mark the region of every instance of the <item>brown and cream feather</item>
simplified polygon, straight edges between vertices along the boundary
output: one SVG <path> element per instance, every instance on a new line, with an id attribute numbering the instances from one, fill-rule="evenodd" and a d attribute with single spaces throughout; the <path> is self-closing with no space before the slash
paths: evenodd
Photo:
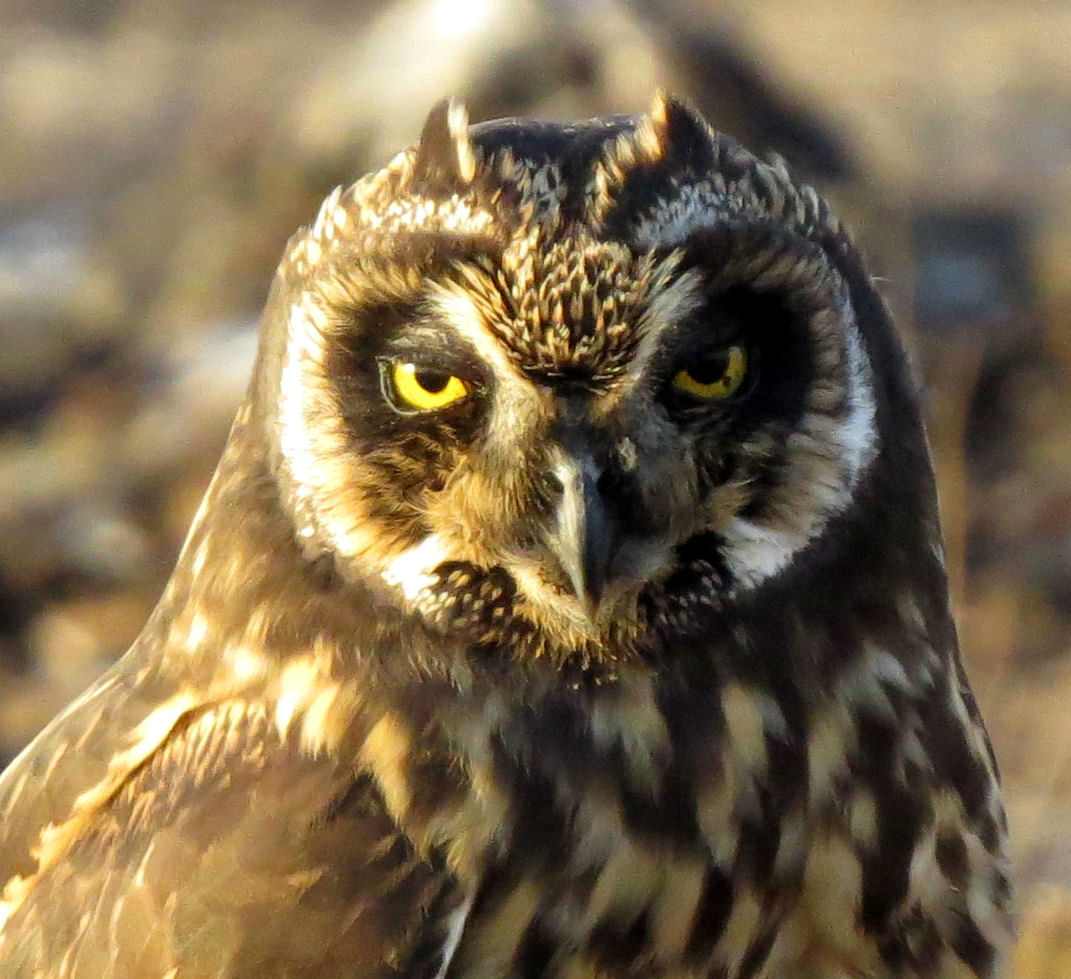
<path id="1" fill-rule="evenodd" d="M 314 222 L 289 242 L 264 311 L 258 366 L 220 464 L 161 603 L 126 657 L 37 738 L 0 780 L 0 970 L 5 976 L 86 979 L 261 977 L 840 979 L 993 979 L 1010 929 L 1005 823 L 992 753 L 961 666 L 947 596 L 932 474 L 910 373 L 888 314 L 855 247 L 821 198 L 777 161 L 761 161 L 677 101 L 659 97 L 648 114 L 563 125 L 507 120 L 472 126 L 456 101 L 433 109 L 418 145 L 325 202 Z M 423 386 L 426 404 L 399 388 L 402 375 Z"/>

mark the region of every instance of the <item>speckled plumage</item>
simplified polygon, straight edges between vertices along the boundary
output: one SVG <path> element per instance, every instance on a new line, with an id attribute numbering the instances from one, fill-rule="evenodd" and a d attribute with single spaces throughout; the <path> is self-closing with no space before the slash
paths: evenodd
<path id="1" fill-rule="evenodd" d="M 557 125 L 507 120 L 470 127 L 456 102 L 434 109 L 418 146 L 326 201 L 314 223 L 290 241 L 264 312 L 260 353 L 248 396 L 164 598 L 127 656 L 43 733 L 0 780 L 0 972 L 15 977 L 632 977 L 945 979 L 996 976 L 1010 915 L 1004 824 L 993 756 L 960 663 L 947 597 L 931 467 L 902 348 L 855 248 L 815 191 L 716 132 L 680 103 L 659 98 L 648 115 Z M 680 369 L 711 363 L 733 344 L 749 353 L 746 381 L 717 403 L 688 400 L 669 383 Z M 436 411 L 399 407 L 389 371 L 401 361 L 465 379 L 465 398 Z"/>

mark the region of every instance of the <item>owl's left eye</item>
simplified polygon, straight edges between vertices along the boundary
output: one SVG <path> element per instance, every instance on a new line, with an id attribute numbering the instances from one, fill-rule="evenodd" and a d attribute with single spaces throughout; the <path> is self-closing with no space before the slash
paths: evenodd
<path id="1" fill-rule="evenodd" d="M 382 374 L 384 393 L 397 410 L 404 412 L 416 412 L 433 411 L 446 407 L 467 397 L 472 389 L 469 383 L 457 376 L 438 369 L 410 362 L 399 361 L 382 364 Z"/>
<path id="2" fill-rule="evenodd" d="M 721 400 L 729 397 L 738 391 L 747 375 L 748 359 L 746 348 L 741 345 L 732 345 L 716 353 L 702 358 L 695 363 L 677 371 L 671 382 L 674 390 L 697 400 Z"/>

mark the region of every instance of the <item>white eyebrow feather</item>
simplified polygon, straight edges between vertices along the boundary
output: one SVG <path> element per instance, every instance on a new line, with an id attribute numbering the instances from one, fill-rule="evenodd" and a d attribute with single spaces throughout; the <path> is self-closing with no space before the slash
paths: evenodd
<path id="1" fill-rule="evenodd" d="M 638 324 L 640 339 L 628 371 L 630 381 L 635 382 L 645 373 L 666 332 L 678 326 L 690 315 L 702 307 L 701 276 L 697 270 L 691 268 L 680 275 L 666 287 L 658 290 Z"/>

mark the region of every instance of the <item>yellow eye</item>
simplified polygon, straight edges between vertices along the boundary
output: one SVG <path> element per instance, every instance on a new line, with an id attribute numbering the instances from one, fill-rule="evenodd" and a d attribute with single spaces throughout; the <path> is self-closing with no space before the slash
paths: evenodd
<path id="1" fill-rule="evenodd" d="M 412 363 L 396 362 L 390 368 L 391 388 L 402 404 L 398 407 L 421 411 L 432 411 L 445 407 L 466 397 L 470 392 L 470 385 L 459 377 L 440 371 Z"/>
<path id="2" fill-rule="evenodd" d="M 679 370 L 672 379 L 672 386 L 676 390 L 698 400 L 720 400 L 729 397 L 739 389 L 746 375 L 748 366 L 747 353 L 743 346 L 733 344 L 720 354 L 706 359 L 693 367 Z"/>

